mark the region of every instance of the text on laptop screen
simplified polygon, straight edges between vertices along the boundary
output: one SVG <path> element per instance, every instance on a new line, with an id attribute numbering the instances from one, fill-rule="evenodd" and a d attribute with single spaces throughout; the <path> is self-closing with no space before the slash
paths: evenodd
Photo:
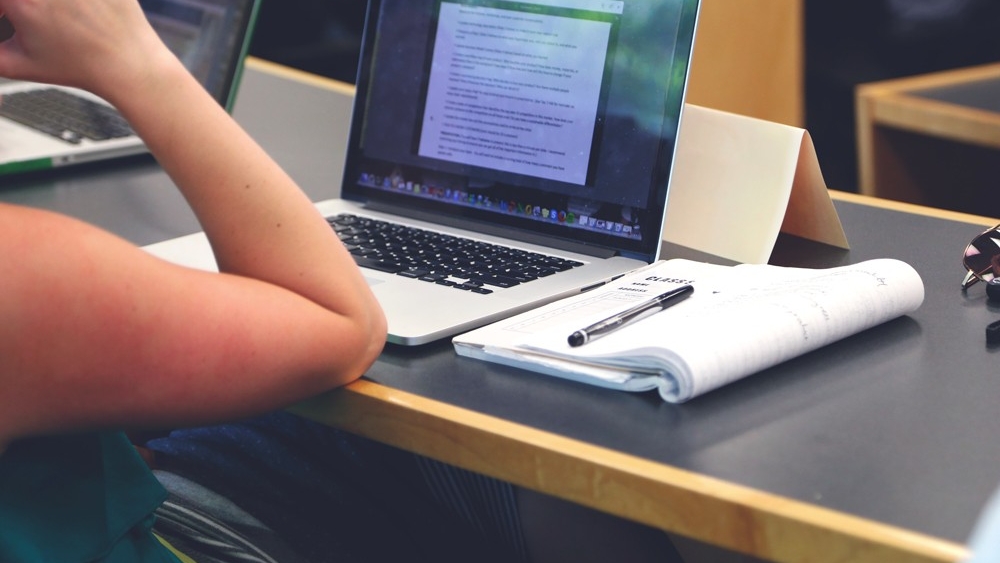
<path id="1" fill-rule="evenodd" d="M 365 34 L 370 34 L 361 61 L 351 144 L 361 148 L 348 156 L 343 195 L 438 212 L 446 207 L 455 216 L 501 226 L 528 226 L 556 239 L 627 249 L 638 255 L 649 255 L 658 244 L 674 145 L 680 116 L 697 11 L 697 0 L 381 0 L 372 2 Z"/>

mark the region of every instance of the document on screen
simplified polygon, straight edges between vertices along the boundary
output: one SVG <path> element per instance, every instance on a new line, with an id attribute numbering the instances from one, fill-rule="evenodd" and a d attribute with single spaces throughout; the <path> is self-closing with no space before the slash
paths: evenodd
<path id="1" fill-rule="evenodd" d="M 575 184 L 586 184 L 612 32 L 611 22 L 443 2 L 440 11 L 418 149 L 421 156 Z"/>

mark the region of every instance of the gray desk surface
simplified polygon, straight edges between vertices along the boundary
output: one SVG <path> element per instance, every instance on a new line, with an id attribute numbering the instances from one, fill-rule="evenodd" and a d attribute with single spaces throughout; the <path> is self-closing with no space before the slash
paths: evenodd
<path id="1" fill-rule="evenodd" d="M 953 85 L 912 91 L 910 95 L 968 107 L 975 108 L 1000 114 L 1000 78 L 996 79 L 984 80 Z"/>
<path id="2" fill-rule="evenodd" d="M 617 393 L 455 356 L 448 341 L 417 348 L 388 347 L 367 378 L 386 387 L 550 433 L 793 500 L 958 543 L 964 541 L 985 499 L 1000 482 L 1000 371 L 998 350 L 985 347 L 984 326 L 1000 317 L 1000 308 L 987 304 L 981 285 L 962 294 L 960 251 L 982 228 L 973 224 L 842 201 L 835 202 L 853 248 L 849 252 L 782 237 L 773 263 L 825 267 L 879 257 L 895 257 L 914 265 L 926 282 L 926 300 L 918 312 L 758 374 L 681 406 L 666 405 L 653 394 Z M 62 211 L 103 226 L 141 245 L 197 230 L 194 219 L 159 168 L 147 158 L 102 167 L 0 180 L 0 200 Z M 275 75 L 259 64 L 250 66 L 235 115 L 317 200 L 335 194 L 346 133 L 342 126 L 350 98 Z"/>

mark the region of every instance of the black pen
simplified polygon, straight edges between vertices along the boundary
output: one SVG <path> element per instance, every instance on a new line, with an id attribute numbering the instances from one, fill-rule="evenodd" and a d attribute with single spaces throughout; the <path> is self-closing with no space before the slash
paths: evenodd
<path id="1" fill-rule="evenodd" d="M 688 284 L 674 289 L 639 304 L 623 312 L 593 324 L 572 334 L 568 338 L 568 342 L 571 347 L 577 347 L 610 333 L 651 312 L 661 311 L 685 298 L 694 291 L 694 287 Z"/>

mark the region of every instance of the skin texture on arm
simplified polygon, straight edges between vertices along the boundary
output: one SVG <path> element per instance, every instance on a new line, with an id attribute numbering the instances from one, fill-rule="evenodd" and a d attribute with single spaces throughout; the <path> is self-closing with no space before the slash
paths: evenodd
<path id="1" fill-rule="evenodd" d="M 69 218 L 42 211 L 0 205 L 0 431 L 0 442 L 28 435 L 90 428 L 155 427 L 205 423 L 275 408 L 355 379 L 375 360 L 385 340 L 385 319 L 354 262 L 302 191 L 217 104 L 158 39 L 134 0 L 0 0 L 0 12 L 5 12 L 18 32 L 0 47 L 0 75 L 86 88 L 110 101 L 123 113 L 189 202 L 211 242 L 222 274 L 199 272 L 167 264 L 108 233 Z M 172 117 L 183 110 L 183 122 Z"/>

